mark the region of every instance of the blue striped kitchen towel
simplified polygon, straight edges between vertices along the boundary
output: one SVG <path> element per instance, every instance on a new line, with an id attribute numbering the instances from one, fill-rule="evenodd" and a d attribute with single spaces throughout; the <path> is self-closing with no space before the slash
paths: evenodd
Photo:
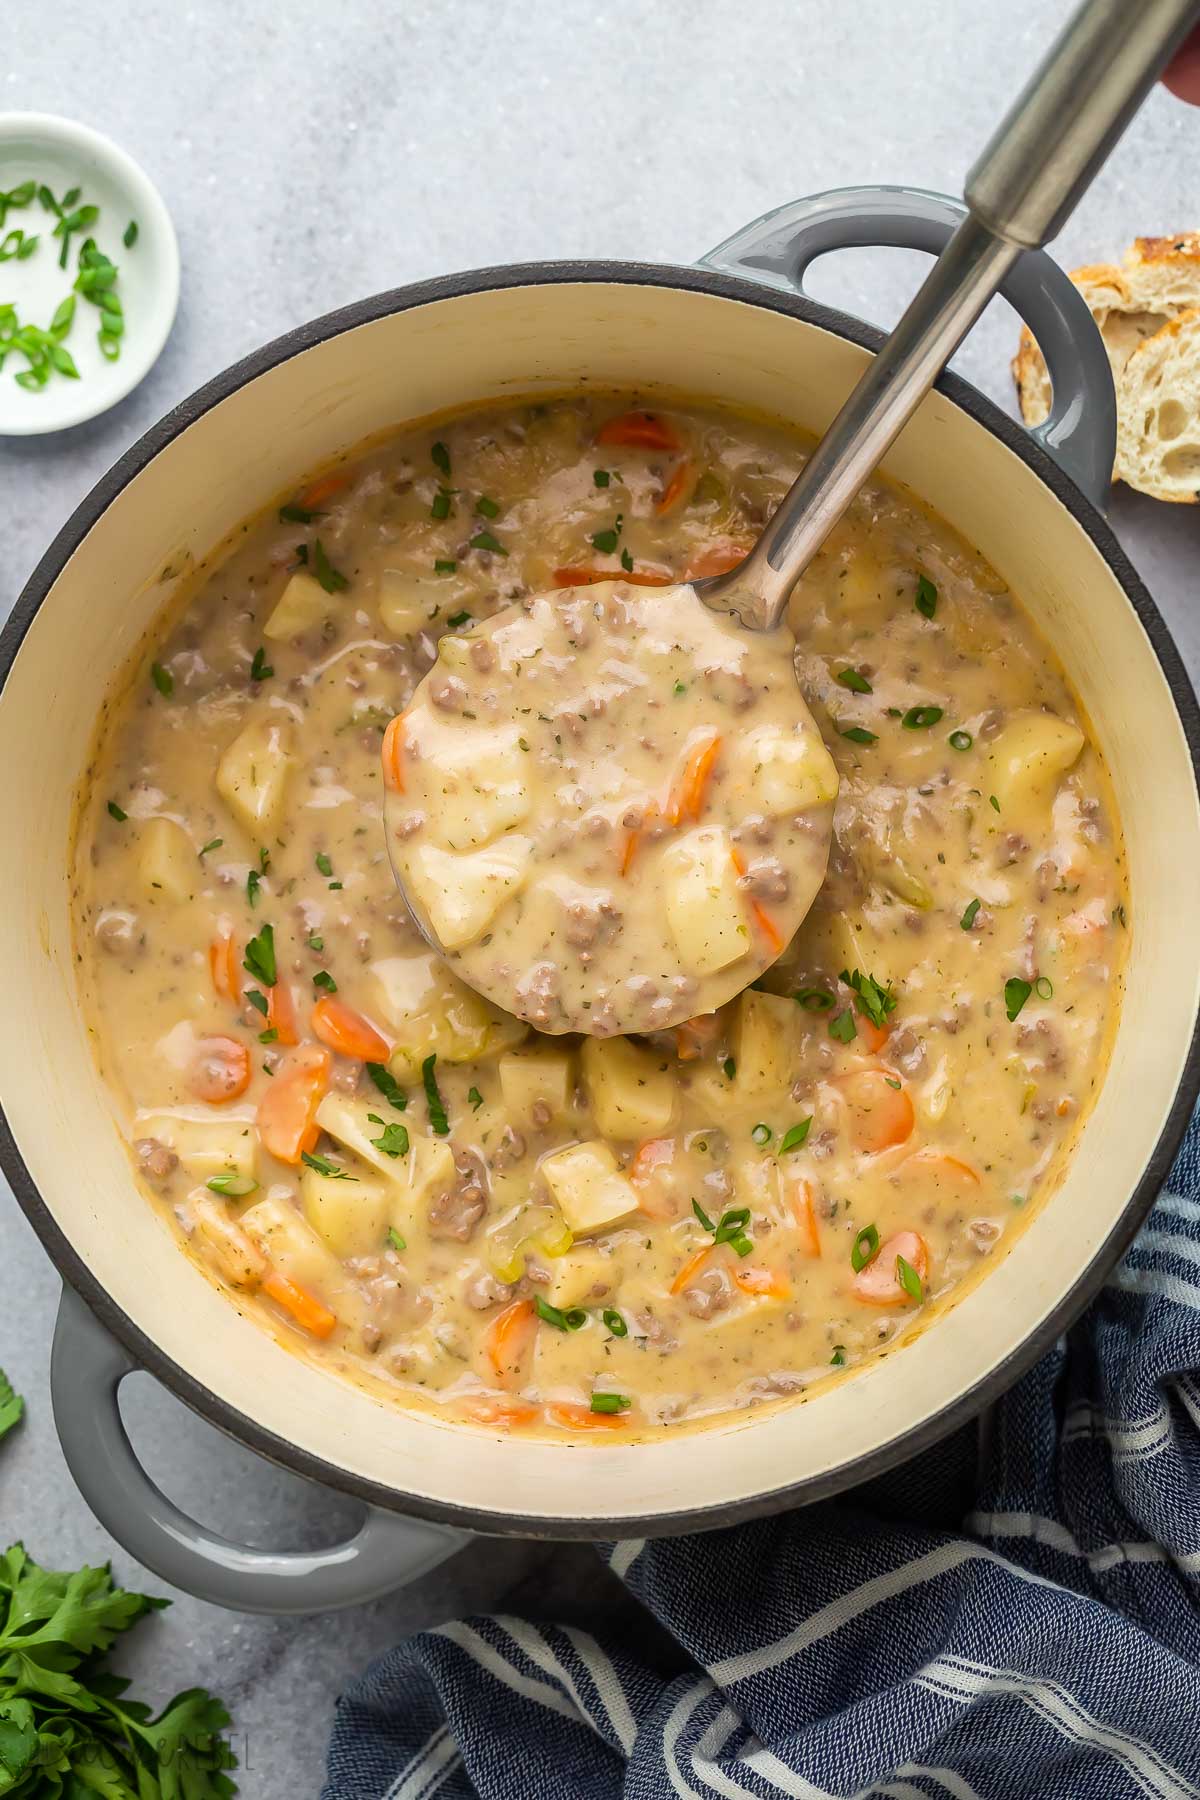
<path id="1" fill-rule="evenodd" d="M 973 1427 L 886 1477 L 837 1500 L 715 1533 L 605 1547 L 608 1562 L 669 1635 L 673 1656 L 649 1621 L 613 1634 L 487 1616 L 425 1632 L 382 1656 L 339 1702 L 323 1800 L 719 1800 L 783 1796 L 1057 1800 L 1200 1797 L 1200 1125 L 1195 1118 L 1165 1191 L 1129 1254 L 1083 1321 L 998 1404 L 979 1462 Z"/>

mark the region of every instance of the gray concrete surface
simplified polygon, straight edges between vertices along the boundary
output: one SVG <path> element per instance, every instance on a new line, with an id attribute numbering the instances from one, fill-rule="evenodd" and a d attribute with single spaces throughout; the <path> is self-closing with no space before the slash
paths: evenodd
<path id="1" fill-rule="evenodd" d="M 0 442 L 0 604 L 6 611 L 53 533 L 96 478 L 161 413 L 205 378 L 276 333 L 357 296 L 446 270 L 521 259 L 608 255 L 685 262 L 758 212 L 798 194 L 860 181 L 901 181 L 951 191 L 1067 9 L 1065 0 L 866 0 L 838 7 L 825 0 L 598 0 L 399 0 L 294 0 L 285 8 L 210 0 L 174 7 L 62 0 L 52 23 L 28 7 L 7 18 L 0 64 L 0 108 L 70 113 L 116 137 L 156 178 L 177 221 L 184 264 L 182 309 L 172 338 L 150 379 L 116 411 L 59 439 Z M 515 1544 L 472 1549 L 412 1592 L 330 1619 L 275 1623 L 229 1615 L 187 1599 L 145 1625 L 129 1663 L 153 1697 L 204 1681 L 229 1699 L 246 1765 L 242 1791 L 258 1800 L 291 1800 L 316 1793 L 334 1696 L 371 1655 L 423 1620 L 497 1604 L 509 1590 L 607 1605 L 590 1553 Z M 161 1588 L 118 1551 L 87 1513 L 66 1475 L 49 1416 L 45 1375 L 58 1280 L 6 1190 L 0 1193 L 0 1359 L 29 1400 L 29 1421 L 0 1452 L 0 1530 L 58 1567 L 113 1556 L 123 1578 Z M 126 1414 L 151 1471 L 202 1519 L 261 1543 L 316 1543 L 347 1526 L 353 1509 L 255 1461 L 141 1377 L 129 1385 Z M 1055 250 L 1068 265 L 1116 255 L 1133 234 L 1200 226 L 1200 117 L 1160 92 L 1150 101 Z M 1200 668 L 1197 579 L 1200 509 L 1162 507 L 1122 493 L 1111 516 L 1191 660 Z M 854 253 L 814 272 L 818 294 L 884 323 L 897 314 L 919 265 L 906 255 Z M 957 361 L 966 375 L 1007 406 L 1014 322 L 994 307 Z"/>

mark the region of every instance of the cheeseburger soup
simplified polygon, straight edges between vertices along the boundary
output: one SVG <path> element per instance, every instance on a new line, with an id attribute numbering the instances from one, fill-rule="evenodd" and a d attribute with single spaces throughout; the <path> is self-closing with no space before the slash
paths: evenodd
<path id="1" fill-rule="evenodd" d="M 627 399 L 593 396 L 466 416 L 408 433 L 303 485 L 192 579 L 104 716 L 81 807 L 72 896 L 82 992 L 141 1180 L 202 1267 L 276 1334 L 394 1398 L 494 1430 L 632 1436 L 792 1395 L 896 1341 L 999 1254 L 1055 1179 L 1103 1075 L 1128 930 L 1121 841 L 1105 774 L 1061 672 L 1002 580 L 944 526 L 881 482 L 865 490 L 792 596 L 796 689 L 780 637 L 755 639 L 702 610 L 685 584 L 743 555 L 803 462 L 785 430 L 699 407 L 649 414 Z M 458 977 L 481 970 L 489 924 L 520 896 L 531 926 L 522 1018 L 497 1010 Z M 556 668 L 525 676 L 510 667 L 527 597 L 558 588 Z M 584 989 L 598 968 L 645 1003 L 635 1035 L 582 1035 Z M 435 925 L 458 919 L 451 963 L 430 951 L 394 887 L 389 846 Z M 666 943 L 694 980 L 695 1016 L 668 1030 L 656 955 Z M 745 990 L 713 1010 L 714 980 Z"/>

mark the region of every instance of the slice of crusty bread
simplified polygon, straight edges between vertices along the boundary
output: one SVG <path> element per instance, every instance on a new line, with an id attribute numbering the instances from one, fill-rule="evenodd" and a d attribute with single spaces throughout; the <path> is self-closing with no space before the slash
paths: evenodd
<path id="1" fill-rule="evenodd" d="M 1195 502 L 1200 481 L 1187 486 L 1185 443 L 1172 448 L 1160 440 L 1142 445 L 1136 421 L 1152 414 L 1155 419 L 1170 394 L 1160 395 L 1148 406 L 1139 389 L 1150 373 L 1169 368 L 1173 380 L 1185 370 L 1188 356 L 1200 358 L 1194 323 L 1171 340 L 1171 352 L 1142 360 L 1141 351 L 1182 314 L 1200 307 L 1200 233 L 1182 233 L 1172 237 L 1138 238 L 1126 253 L 1122 265 L 1092 265 L 1071 273 L 1098 325 L 1112 366 L 1119 414 L 1118 450 L 1113 477 L 1162 498 Z M 1026 326 L 1012 367 L 1023 418 L 1028 425 L 1042 423 L 1050 409 L 1050 383 L 1041 353 Z M 1185 412 L 1197 412 L 1193 386 L 1193 400 L 1181 399 Z M 1178 415 L 1166 408 L 1167 422 L 1178 423 Z"/>
<path id="2" fill-rule="evenodd" d="M 1117 467 L 1128 484 L 1157 499 L 1192 504 L 1200 500 L 1200 306 L 1179 313 L 1134 350 L 1125 363 L 1119 390 Z"/>

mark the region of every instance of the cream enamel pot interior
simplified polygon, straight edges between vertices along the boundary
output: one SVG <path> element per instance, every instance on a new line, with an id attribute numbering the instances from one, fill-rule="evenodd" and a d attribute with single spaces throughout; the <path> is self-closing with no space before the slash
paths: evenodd
<path id="1" fill-rule="evenodd" d="M 113 1536 L 170 1581 L 244 1609 L 303 1610 L 362 1599 L 428 1567 L 470 1531 L 615 1538 L 711 1526 L 832 1493 L 916 1451 L 986 1404 L 1078 1313 L 1131 1239 L 1170 1163 L 1200 1083 L 1196 1038 L 1200 943 L 1185 897 L 1200 891 L 1197 705 L 1171 639 L 1096 508 L 1050 454 L 959 380 L 946 378 L 902 435 L 885 465 L 981 549 L 1028 607 L 1068 668 L 1112 773 L 1127 840 L 1132 896 L 1130 977 L 1110 1072 L 1062 1187 L 984 1280 L 905 1349 L 799 1404 L 638 1447 L 506 1441 L 397 1410 L 280 1347 L 203 1277 L 138 1190 L 75 1002 L 65 870 L 74 800 L 103 698 L 187 567 L 304 471 L 372 434 L 451 407 L 596 383 L 722 399 L 820 432 L 852 385 L 879 335 L 806 299 L 796 285 L 811 256 L 846 242 L 939 246 L 961 211 L 954 203 L 889 189 L 804 201 L 740 233 L 697 270 L 601 263 L 481 271 L 387 294 L 294 332 L 222 376 L 171 414 L 117 465 L 73 516 L 33 577 L 3 638 L 0 752 L 9 774 L 0 806 L 8 878 L 0 929 L 8 1001 L 0 1046 L 4 1169 L 67 1284 L 52 1375 L 60 1432 L 75 1478 Z M 192 1525 L 139 1471 L 119 1423 L 115 1389 L 129 1367 L 146 1367 L 198 1411 L 267 1457 L 370 1503 L 359 1537 L 311 1558 L 246 1551 Z M 1028 255 L 1005 290 L 1031 319 L 1056 378 L 1056 406 L 1043 438 L 1097 496 L 1112 450 L 1112 382 L 1084 305 L 1046 256 Z"/>

